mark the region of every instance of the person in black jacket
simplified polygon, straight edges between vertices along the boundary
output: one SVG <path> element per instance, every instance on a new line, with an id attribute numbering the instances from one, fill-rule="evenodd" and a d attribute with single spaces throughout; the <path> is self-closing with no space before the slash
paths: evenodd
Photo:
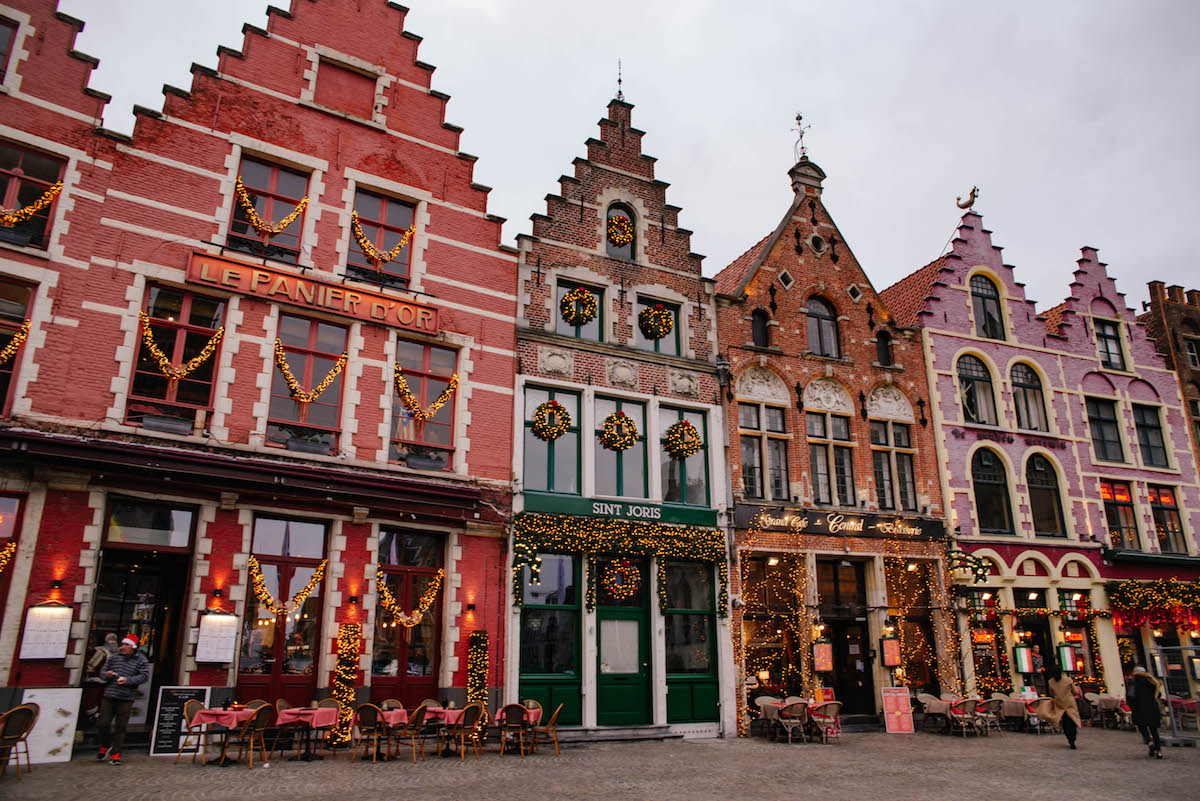
<path id="1" fill-rule="evenodd" d="M 103 669 L 102 675 L 105 679 L 105 686 L 97 725 L 100 744 L 98 759 L 103 761 L 107 756 L 115 766 L 121 763 L 121 751 L 137 687 L 146 682 L 150 676 L 149 662 L 146 656 L 137 649 L 137 639 L 127 635 L 121 642 L 118 652 L 109 658 Z"/>
<path id="2" fill-rule="evenodd" d="M 1162 683 L 1141 667 L 1134 667 L 1126 684 L 1126 700 L 1129 705 L 1133 722 L 1149 749 L 1148 757 L 1162 759 L 1161 742 L 1158 729 L 1161 721 L 1161 715 L 1158 696 Z"/>

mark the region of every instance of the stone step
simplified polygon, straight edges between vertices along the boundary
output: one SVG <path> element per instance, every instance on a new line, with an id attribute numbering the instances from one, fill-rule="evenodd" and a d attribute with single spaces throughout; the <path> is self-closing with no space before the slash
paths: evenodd
<path id="1" fill-rule="evenodd" d="M 602 726 L 587 728 L 580 726 L 571 727 L 559 726 L 558 733 L 560 742 L 644 741 L 682 740 L 684 735 L 671 732 L 669 726 L 644 725 L 642 726 Z"/>

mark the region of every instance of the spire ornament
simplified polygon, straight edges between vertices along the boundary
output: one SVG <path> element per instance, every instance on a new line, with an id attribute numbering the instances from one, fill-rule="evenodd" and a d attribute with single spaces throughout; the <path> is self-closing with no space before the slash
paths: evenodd
<path id="1" fill-rule="evenodd" d="M 968 196 L 967 200 L 965 201 L 960 197 L 956 197 L 956 203 L 957 207 L 964 210 L 968 210 L 972 208 L 978 196 L 979 192 L 978 187 L 974 186 Z"/>
<path id="2" fill-rule="evenodd" d="M 621 59 L 618 59 L 618 82 L 617 80 L 618 87 L 616 95 L 616 99 L 619 101 L 624 101 L 624 97 L 622 89 L 622 64 Z"/>
<path id="3" fill-rule="evenodd" d="M 807 158 L 807 151 L 804 145 L 803 140 L 806 133 L 811 127 L 811 125 L 803 125 L 803 120 L 802 113 L 798 112 L 795 117 L 796 127 L 792 129 L 797 135 L 797 140 L 794 146 L 794 160 L 798 162 L 803 158 Z"/>

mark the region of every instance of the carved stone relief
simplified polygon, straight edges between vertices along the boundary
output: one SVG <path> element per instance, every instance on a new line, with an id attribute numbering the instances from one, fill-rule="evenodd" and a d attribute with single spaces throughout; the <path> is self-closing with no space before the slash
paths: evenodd
<path id="1" fill-rule="evenodd" d="M 781 378 L 771 371 L 763 367 L 755 366 L 743 371 L 738 377 L 736 387 L 736 394 L 740 397 L 757 400 L 790 403 L 790 395 L 787 387 Z"/>
<path id="2" fill-rule="evenodd" d="M 853 402 L 845 389 L 835 381 L 829 379 L 819 378 L 810 382 L 804 389 L 804 404 L 806 409 L 822 410 L 846 414 L 853 414 Z"/>
<path id="3" fill-rule="evenodd" d="M 574 378 L 574 352 L 570 350 L 550 347 L 540 347 L 538 353 L 538 362 L 540 371 L 546 374 Z"/>
<path id="4" fill-rule="evenodd" d="M 692 373 L 676 370 L 669 370 L 668 375 L 668 383 L 672 392 L 676 394 L 695 397 L 699 394 L 699 382 L 697 377 Z"/>
<path id="5" fill-rule="evenodd" d="M 912 407 L 905 395 L 895 386 L 882 386 L 873 391 L 868 399 L 867 406 L 869 416 L 875 418 L 882 418 L 910 422 L 914 421 L 914 415 Z"/>
<path id="6" fill-rule="evenodd" d="M 606 368 L 608 383 L 611 387 L 638 390 L 638 367 L 636 363 L 627 360 L 611 359 L 606 359 Z"/>

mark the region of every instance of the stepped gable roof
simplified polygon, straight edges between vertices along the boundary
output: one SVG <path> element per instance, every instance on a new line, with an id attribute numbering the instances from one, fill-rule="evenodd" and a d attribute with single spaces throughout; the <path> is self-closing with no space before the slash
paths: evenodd
<path id="1" fill-rule="evenodd" d="M 1045 327 L 1048 334 L 1055 335 L 1061 334 L 1061 329 L 1064 313 L 1068 304 L 1065 301 L 1037 315 L 1045 319 Z"/>
<path id="2" fill-rule="evenodd" d="M 768 234 L 718 273 L 715 277 L 717 293 L 727 295 L 737 295 L 744 290 L 745 285 L 754 267 L 760 263 L 766 252 L 768 243 L 773 237 L 773 232 Z"/>
<path id="3" fill-rule="evenodd" d="M 942 256 L 883 290 L 879 294 L 896 325 L 906 327 L 913 327 L 919 324 L 918 314 L 923 308 L 938 274 L 947 262 L 947 256 Z"/>

